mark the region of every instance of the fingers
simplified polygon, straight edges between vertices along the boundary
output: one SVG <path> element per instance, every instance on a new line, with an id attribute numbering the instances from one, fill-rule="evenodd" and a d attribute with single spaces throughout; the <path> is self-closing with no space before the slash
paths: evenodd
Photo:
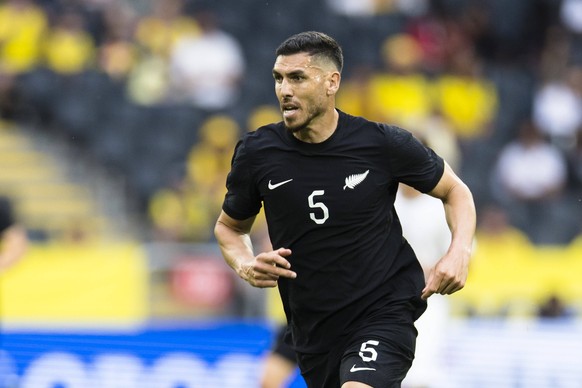
<path id="1" fill-rule="evenodd" d="M 290 270 L 291 266 L 290 262 L 285 257 L 291 256 L 291 249 L 281 248 L 274 251 L 259 254 L 256 258 L 255 266 L 257 270 L 265 273 L 288 278 L 296 278 L 296 273 Z"/>
<path id="2" fill-rule="evenodd" d="M 262 288 L 267 287 L 273 287 L 277 286 L 277 280 L 281 277 L 293 279 L 297 277 L 297 275 L 294 271 L 290 270 L 291 265 L 285 257 L 291 256 L 291 249 L 281 248 L 274 251 L 262 253 L 256 256 L 255 260 L 244 270 L 245 274 L 245 279 L 253 286 Z"/>
<path id="3" fill-rule="evenodd" d="M 436 293 L 444 295 L 449 295 L 454 293 L 458 291 L 464 287 L 464 281 L 457 276 L 446 273 L 433 269 L 430 274 L 426 285 L 422 292 L 421 298 L 425 300 L 432 295 Z"/>

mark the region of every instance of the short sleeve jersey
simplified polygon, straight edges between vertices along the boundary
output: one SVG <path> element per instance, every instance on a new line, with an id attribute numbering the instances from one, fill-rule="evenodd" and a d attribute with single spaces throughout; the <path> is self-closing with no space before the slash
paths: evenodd
<path id="1" fill-rule="evenodd" d="M 296 279 L 279 279 L 279 290 L 292 335 L 292 345 L 299 352 L 313 353 L 327 351 L 339 337 L 346 334 L 369 316 L 382 311 L 394 303 L 420 297 L 424 282 L 422 270 L 411 248 L 403 238 L 400 223 L 393 207 L 399 181 L 426 193 L 436 186 L 444 170 L 443 160 L 404 129 L 374 122 L 340 112 L 338 126 L 330 138 L 320 143 L 306 143 L 297 139 L 280 123 L 268 125 L 245 135 L 236 147 L 227 181 L 227 189 L 223 209 L 231 217 L 242 220 L 256 215 L 263 205 L 273 248 L 291 248 L 292 254 L 288 259 L 297 275 Z"/>

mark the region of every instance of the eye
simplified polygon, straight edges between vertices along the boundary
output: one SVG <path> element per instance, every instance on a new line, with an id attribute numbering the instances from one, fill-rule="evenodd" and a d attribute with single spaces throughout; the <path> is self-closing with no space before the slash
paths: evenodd
<path id="1" fill-rule="evenodd" d="M 276 82 L 279 83 L 281 82 L 283 78 L 282 76 L 278 74 L 274 74 L 273 77 Z"/>

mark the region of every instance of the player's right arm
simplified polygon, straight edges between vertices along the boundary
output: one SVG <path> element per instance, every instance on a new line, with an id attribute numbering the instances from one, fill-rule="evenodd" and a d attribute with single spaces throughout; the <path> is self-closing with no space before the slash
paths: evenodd
<path id="1" fill-rule="evenodd" d="M 291 265 L 286 258 L 291 255 L 291 249 L 281 248 L 275 250 L 254 255 L 252 242 L 250 236 L 250 231 L 254 221 L 255 217 L 252 217 L 245 220 L 237 220 L 229 216 L 223 211 L 222 211 L 216 223 L 214 232 L 223 256 L 228 265 L 244 280 L 256 287 L 263 288 L 276 286 L 279 277 L 296 278 L 296 273 L 290 270 Z"/>

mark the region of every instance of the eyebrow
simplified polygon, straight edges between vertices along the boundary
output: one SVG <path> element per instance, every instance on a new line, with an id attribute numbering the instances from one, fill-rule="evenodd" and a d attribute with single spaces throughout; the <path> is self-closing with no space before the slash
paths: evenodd
<path id="1" fill-rule="evenodd" d="M 286 72 L 286 76 L 290 77 L 300 75 L 305 75 L 306 73 L 305 71 L 301 70 L 294 70 L 287 73 Z M 282 76 L 283 74 L 276 70 L 273 70 L 273 76 L 277 75 L 281 75 Z"/>

